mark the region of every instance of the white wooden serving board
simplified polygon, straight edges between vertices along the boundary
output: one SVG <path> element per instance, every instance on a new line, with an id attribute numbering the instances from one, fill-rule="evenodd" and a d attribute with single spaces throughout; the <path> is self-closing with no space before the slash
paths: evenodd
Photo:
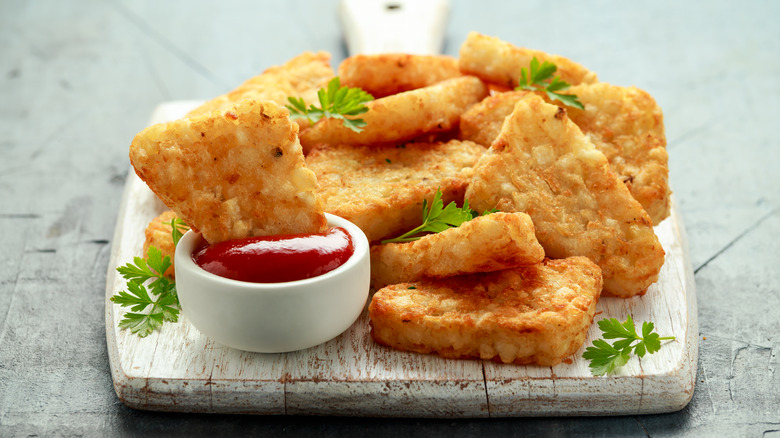
<path id="1" fill-rule="evenodd" d="M 617 415 L 671 412 L 683 408 L 690 400 L 694 390 L 698 351 L 698 331 L 694 282 L 682 223 L 674 206 L 671 216 L 655 228 L 667 256 L 658 280 L 644 296 L 628 299 L 602 298 L 598 304 L 596 320 L 613 316 L 623 321 L 629 313 L 638 324 L 652 320 L 661 336 L 676 336 L 676 340 L 664 344 L 658 353 L 631 360 L 616 376 L 592 377 L 581 352 L 601 335 L 594 323 L 583 346 L 570 360 L 553 367 L 507 365 L 477 360 L 446 360 L 436 356 L 402 352 L 377 345 L 371 340 L 366 312 L 349 330 L 329 342 L 303 351 L 281 354 L 248 353 L 222 346 L 204 337 L 182 316 L 179 323 L 166 323 L 161 330 L 143 338 L 116 327 L 124 311 L 108 299 L 126 286 L 115 269 L 141 254 L 145 228 L 151 219 L 166 209 L 141 180 L 130 170 L 119 213 L 107 276 L 106 305 L 106 329 L 111 371 L 116 392 L 122 403 L 137 409 L 186 412 L 427 417 L 492 417 L 558 415 Z M 198 103 L 172 102 L 159 106 L 151 119 L 155 122 L 176 119 Z"/>

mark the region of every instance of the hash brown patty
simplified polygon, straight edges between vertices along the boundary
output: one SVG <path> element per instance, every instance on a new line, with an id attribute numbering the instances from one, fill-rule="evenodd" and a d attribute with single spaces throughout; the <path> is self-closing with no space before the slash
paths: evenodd
<path id="1" fill-rule="evenodd" d="M 326 225 L 326 219 L 316 192 L 317 182 L 314 173 L 306 168 L 301 147 L 297 139 L 298 125 L 290 121 L 288 110 L 272 102 L 246 100 L 225 111 L 215 111 L 202 116 L 153 125 L 136 135 L 130 147 L 130 160 L 137 174 L 164 203 L 211 244 L 227 240 L 265 235 L 322 232 Z"/>
<path id="2" fill-rule="evenodd" d="M 475 167 L 473 178 L 466 195 L 476 209 L 496 208 L 501 211 L 518 211 L 527 213 L 532 218 L 538 239 L 549 258 L 564 258 L 572 256 L 586 256 L 599 265 L 603 273 L 605 295 L 628 297 L 644 294 L 649 286 L 656 281 L 664 260 L 664 251 L 654 232 L 651 219 L 642 207 L 631 195 L 627 187 L 610 169 L 605 157 L 567 116 L 564 109 L 544 102 L 538 95 L 528 95 L 517 103 L 513 112 L 504 122 L 501 133 Z"/>
<path id="3" fill-rule="evenodd" d="M 414 281 L 423 278 L 444 278 L 462 274 L 497 271 L 517 266 L 539 263 L 544 259 L 544 251 L 535 236 L 533 224 L 529 216 L 523 213 L 508 213 L 496 212 L 486 215 L 477 217 L 454 228 L 447 229 L 438 233 L 426 235 L 415 241 L 402 243 L 391 243 L 376 245 L 371 248 L 371 268 L 372 286 L 377 289 L 391 284 Z"/>
<path id="4" fill-rule="evenodd" d="M 319 194 L 322 198 L 325 211 L 351 221 L 364 231 L 370 242 L 398 235 L 413 228 L 421 223 L 423 199 L 431 203 L 438 187 L 443 194 L 442 199 L 445 205 L 452 201 L 460 204 L 473 172 L 473 167 L 486 149 L 472 142 L 453 140 L 445 143 L 410 143 L 394 146 L 364 146 L 356 147 L 347 145 L 325 146 L 313 150 L 306 158 L 307 166 L 315 172 L 319 185 Z"/>
<path id="5" fill-rule="evenodd" d="M 592 321 L 601 288 L 600 269 L 586 257 L 573 257 L 568 259 L 546 260 L 542 263 L 489 273 L 473 274 L 438 280 L 425 280 L 388 286 L 376 292 L 369 306 L 371 333 L 376 342 L 397 349 L 422 353 L 435 353 L 446 358 L 475 358 L 507 363 L 523 364 L 556 365 L 564 358 L 576 352 L 582 345 Z"/>

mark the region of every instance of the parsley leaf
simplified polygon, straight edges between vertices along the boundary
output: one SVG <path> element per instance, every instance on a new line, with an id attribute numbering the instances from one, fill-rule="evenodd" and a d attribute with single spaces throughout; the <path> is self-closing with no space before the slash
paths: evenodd
<path id="1" fill-rule="evenodd" d="M 171 226 L 172 230 L 172 236 L 174 244 L 174 247 L 176 247 L 184 232 L 186 232 L 189 228 L 187 224 L 179 217 L 174 217 L 171 221 L 166 223 Z"/>
<path id="2" fill-rule="evenodd" d="M 582 357 L 590 360 L 590 366 L 592 374 L 596 376 L 612 373 L 615 368 L 625 365 L 630 358 L 631 348 L 619 349 L 600 339 L 593 342 L 594 347 L 588 347 Z"/>
<path id="3" fill-rule="evenodd" d="M 359 88 L 341 87 L 339 77 L 333 77 L 325 88 L 318 91 L 318 97 L 320 104 L 319 108 L 312 105 L 307 109 L 303 98 L 287 97 L 290 104 L 286 106 L 290 111 L 291 119 L 305 118 L 314 123 L 323 118 L 332 118 L 341 119 L 344 126 L 356 132 L 361 132 L 366 125 L 364 120 L 353 117 L 369 111 L 363 104 L 373 100 L 373 96 Z"/>
<path id="4" fill-rule="evenodd" d="M 445 208 L 442 199 L 442 192 L 438 188 L 433 200 L 429 206 L 427 200 L 423 199 L 422 216 L 422 224 L 407 232 L 398 237 L 381 241 L 382 244 L 388 243 L 407 242 L 414 241 L 420 239 L 424 233 L 437 233 L 447 229 L 460 226 L 463 223 L 472 219 L 479 215 L 469 208 L 467 199 L 462 208 L 457 207 L 454 201 L 449 203 Z M 483 215 L 498 211 L 494 209 L 484 212 Z"/>
<path id="5" fill-rule="evenodd" d="M 641 358 L 647 353 L 655 353 L 660 349 L 662 340 L 674 340 L 674 337 L 661 337 L 653 331 L 655 325 L 651 322 L 644 322 L 642 326 L 642 336 L 638 335 L 632 318 L 629 314 L 626 321 L 622 323 L 614 318 L 598 321 L 598 327 L 602 330 L 604 339 L 621 339 L 610 345 L 607 341 L 600 339 L 593 341 L 593 346 L 587 347 L 582 357 L 590 361 L 589 366 L 593 375 L 598 376 L 611 373 L 617 368 L 626 364 L 630 358 L 632 351 Z"/>
<path id="6" fill-rule="evenodd" d="M 147 251 L 147 258 L 134 257 L 134 261 L 116 269 L 127 281 L 127 290 L 110 297 L 111 301 L 130 310 L 124 314 L 118 325 L 121 329 L 129 329 L 141 337 L 145 337 L 162 326 L 163 322 L 177 322 L 180 312 L 180 307 L 175 282 L 163 275 L 172 265 L 169 255 L 163 257 L 161 251 L 154 246 L 150 246 Z M 181 219 L 175 218 L 171 222 L 173 242 L 176 246 L 187 227 Z"/>
<path id="7" fill-rule="evenodd" d="M 480 214 L 476 211 L 472 210 L 470 210 L 468 202 L 469 201 L 465 199 L 463 209 L 465 210 L 469 210 L 472 217 L 472 219 L 481 216 L 485 216 L 492 213 L 499 212 L 499 210 L 495 208 L 489 210 L 485 210 L 482 214 Z"/>
<path id="8" fill-rule="evenodd" d="M 564 94 L 559 92 L 568 89 L 570 85 L 557 76 L 553 76 L 557 70 L 557 66 L 553 63 L 549 61 L 545 61 L 540 65 L 537 58 L 533 57 L 529 67 L 530 72 L 525 68 L 521 68 L 521 76 L 517 90 L 544 91 L 550 100 L 554 101 L 556 100 L 560 101 L 565 105 L 581 109 L 585 109 L 582 103 L 578 100 L 576 95 Z"/>
<path id="9" fill-rule="evenodd" d="M 118 327 L 124 329 L 130 329 L 132 333 L 136 333 L 140 337 L 145 337 L 155 330 L 162 326 L 162 317 L 161 313 L 145 314 L 128 312 L 124 314 L 123 319 L 119 322 Z"/>
<path id="10" fill-rule="evenodd" d="M 172 280 L 162 275 L 171 265 L 170 256 L 162 257 L 161 252 L 157 248 L 150 246 L 147 252 L 147 260 L 138 257 L 134 257 L 134 264 L 129 263 L 116 269 L 127 281 L 127 291 L 122 291 L 111 297 L 111 301 L 123 307 L 129 307 L 131 312 L 125 313 L 119 324 L 119 328 L 127 328 L 141 337 L 146 336 L 162 325 L 163 321 L 172 322 L 177 322 L 180 310 L 175 284 Z M 148 290 L 144 284 L 151 280 Z M 144 311 L 151 306 L 149 311 L 145 313 L 137 313 Z"/>

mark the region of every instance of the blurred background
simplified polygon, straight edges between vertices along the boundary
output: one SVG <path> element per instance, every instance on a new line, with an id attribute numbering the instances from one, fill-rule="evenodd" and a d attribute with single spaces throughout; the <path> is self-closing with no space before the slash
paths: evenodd
<path id="1" fill-rule="evenodd" d="M 250 417 L 148 413 L 125 408 L 114 395 L 106 350 L 104 312 L 105 276 L 121 195 L 129 166 L 127 149 L 134 135 L 145 127 L 155 105 L 172 100 L 205 100 L 226 92 L 245 80 L 304 51 L 329 51 L 335 68 L 348 54 L 337 15 L 338 1 L 202 1 L 33 0 L 0 2 L 0 269 L 0 436 L 246 433 L 276 435 L 428 435 L 441 432 L 475 436 L 490 434 L 549 436 L 600 435 L 772 436 L 780 431 L 780 382 L 777 351 L 780 334 L 780 254 L 774 241 L 780 230 L 780 144 L 776 129 L 780 91 L 780 1 L 672 1 L 452 1 L 442 52 L 455 56 L 468 31 L 478 31 L 523 46 L 565 56 L 597 73 L 601 81 L 638 87 L 652 93 L 664 111 L 670 161 L 670 182 L 687 231 L 698 296 L 700 351 L 696 391 L 690 406 L 674 414 L 629 417 L 453 420 Z"/>

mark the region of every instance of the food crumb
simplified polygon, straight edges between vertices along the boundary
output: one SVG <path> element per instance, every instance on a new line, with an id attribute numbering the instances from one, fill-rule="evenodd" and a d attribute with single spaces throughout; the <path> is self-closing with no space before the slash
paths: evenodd
<path id="1" fill-rule="evenodd" d="M 563 362 L 568 364 L 572 364 L 573 363 L 572 359 L 568 358 L 564 359 L 563 358 Z"/>

